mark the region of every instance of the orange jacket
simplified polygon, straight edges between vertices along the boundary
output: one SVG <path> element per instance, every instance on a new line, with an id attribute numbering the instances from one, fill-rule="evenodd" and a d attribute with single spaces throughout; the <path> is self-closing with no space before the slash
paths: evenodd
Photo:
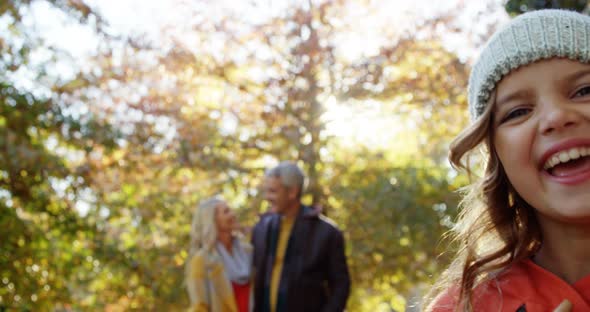
<path id="1" fill-rule="evenodd" d="M 530 260 L 526 260 L 516 264 L 495 278 L 476 287 L 473 297 L 474 311 L 480 312 L 525 312 L 550 312 L 561 303 L 564 299 L 568 299 L 573 305 L 573 312 L 590 312 L 590 274 L 573 284 L 569 284 L 557 276 L 537 265 Z M 447 291 L 437 298 L 431 310 L 433 312 L 451 312 L 455 308 L 457 299 L 457 291 Z"/>

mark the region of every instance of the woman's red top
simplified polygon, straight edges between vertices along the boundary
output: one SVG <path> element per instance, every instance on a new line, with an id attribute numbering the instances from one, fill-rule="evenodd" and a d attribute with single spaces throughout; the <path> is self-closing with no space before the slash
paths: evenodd
<path id="1" fill-rule="evenodd" d="M 234 293 L 238 310 L 240 312 L 248 312 L 249 308 L 250 288 L 250 283 L 247 283 L 243 285 L 238 284 L 234 282 L 232 282 L 232 286 Z"/>

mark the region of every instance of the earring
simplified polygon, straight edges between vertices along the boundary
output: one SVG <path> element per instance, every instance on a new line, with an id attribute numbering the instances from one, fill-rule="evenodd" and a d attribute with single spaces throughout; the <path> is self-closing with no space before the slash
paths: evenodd
<path id="1" fill-rule="evenodd" d="M 513 193 L 510 192 L 508 195 L 508 204 L 510 208 L 513 208 L 514 206 L 514 202 L 515 202 Z"/>

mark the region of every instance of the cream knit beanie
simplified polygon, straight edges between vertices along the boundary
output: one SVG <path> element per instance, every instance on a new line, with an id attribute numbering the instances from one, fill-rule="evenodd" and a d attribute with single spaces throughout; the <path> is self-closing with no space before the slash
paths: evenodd
<path id="1" fill-rule="evenodd" d="M 493 91 L 500 80 L 513 70 L 539 60 L 555 57 L 567 58 L 585 63 L 590 62 L 590 17 L 576 12 L 563 10 L 548 9 L 529 12 L 521 15 L 512 20 L 509 24 L 494 34 L 483 49 L 470 74 L 468 90 L 469 111 L 472 120 L 476 120 L 484 111 Z"/>

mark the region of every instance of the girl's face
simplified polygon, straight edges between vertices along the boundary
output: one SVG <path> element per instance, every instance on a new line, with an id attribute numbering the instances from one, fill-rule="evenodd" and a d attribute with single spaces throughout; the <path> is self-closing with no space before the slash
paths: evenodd
<path id="1" fill-rule="evenodd" d="M 539 220 L 542 224 L 550 220 L 561 223 L 590 223 L 590 66 L 570 60 L 553 58 L 522 67 L 506 76 L 497 86 L 496 101 L 493 113 L 494 145 L 501 162 L 511 183 L 520 196 L 536 209 Z"/>
<path id="2" fill-rule="evenodd" d="M 225 202 L 222 202 L 216 205 L 215 212 L 215 220 L 218 232 L 223 232 L 234 231 L 236 222 L 236 217 L 233 212 Z"/>

